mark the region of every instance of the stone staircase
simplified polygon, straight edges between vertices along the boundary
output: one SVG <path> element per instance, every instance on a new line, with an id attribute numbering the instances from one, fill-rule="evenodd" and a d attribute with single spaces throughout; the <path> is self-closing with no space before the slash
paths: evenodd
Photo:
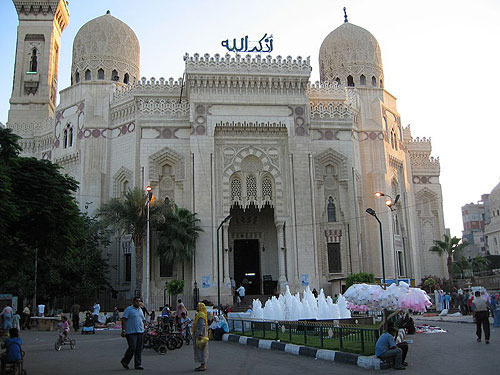
<path id="1" fill-rule="evenodd" d="M 272 295 L 246 295 L 243 304 L 242 302 L 239 306 L 237 305 L 233 305 L 233 312 L 244 312 L 252 308 L 252 303 L 254 299 L 257 299 L 261 301 L 263 307 L 265 303 Z"/>

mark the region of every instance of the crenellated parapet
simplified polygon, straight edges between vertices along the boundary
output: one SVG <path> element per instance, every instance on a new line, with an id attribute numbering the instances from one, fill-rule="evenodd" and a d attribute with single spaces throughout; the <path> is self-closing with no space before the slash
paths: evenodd
<path id="1" fill-rule="evenodd" d="M 129 98 L 135 95 L 163 94 L 180 95 L 182 84 L 182 77 L 176 80 L 173 78 L 166 79 L 162 77 L 158 79 L 151 77 L 149 80 L 143 76 L 141 80 L 129 85 L 122 87 L 116 87 L 113 93 L 113 102 Z"/>
<path id="2" fill-rule="evenodd" d="M 227 73 L 231 74 L 240 73 L 252 75 L 258 74 L 260 75 L 273 74 L 286 75 L 305 76 L 309 77 L 312 69 L 310 63 L 310 57 L 304 59 L 300 56 L 294 59 L 290 56 L 283 58 L 280 55 L 275 58 L 269 55 L 265 57 L 247 55 L 243 57 L 239 54 L 233 55 L 227 54 L 223 57 L 216 53 L 213 57 L 208 54 L 201 56 L 196 53 L 193 56 L 185 55 L 184 59 L 185 61 L 186 73 L 215 73 L 222 74 Z"/>
<path id="3" fill-rule="evenodd" d="M 244 57 L 237 55 L 233 56 L 229 55 L 221 56 L 217 54 L 213 56 L 206 54 L 202 56 L 196 54 L 192 56 L 186 55 L 185 57 L 187 88 L 190 94 L 213 95 L 217 96 L 221 95 L 280 96 L 301 96 L 305 95 L 311 70 L 310 59 L 288 57 L 285 59 L 280 56 L 273 58 L 269 56 L 263 58 L 258 55 L 254 57 L 248 55 Z"/>
<path id="4" fill-rule="evenodd" d="M 410 160 L 414 177 L 414 183 L 423 183 L 415 181 L 423 181 L 426 183 L 431 183 L 432 179 L 440 176 L 440 164 L 439 157 L 435 158 L 431 156 L 432 148 L 431 138 L 423 137 L 412 137 L 410 127 L 410 126 L 403 129 L 404 143 L 410 156 Z"/>
<path id="5" fill-rule="evenodd" d="M 331 83 L 328 82 L 308 84 L 307 93 L 309 104 L 309 108 L 311 119 L 320 120 L 354 120 L 359 110 L 359 97 L 356 90 L 340 85 L 335 81 Z"/>
<path id="6" fill-rule="evenodd" d="M 113 99 L 111 103 L 111 120 L 113 126 L 120 125 L 133 120 L 136 116 L 147 117 L 161 117 L 165 119 L 188 119 L 189 111 L 189 103 L 185 97 L 181 98 L 182 79 L 175 80 L 171 78 L 167 80 L 163 78 L 157 79 L 153 77 L 148 80 L 143 77 L 140 81 L 122 88 L 117 87 L 113 93 Z"/>

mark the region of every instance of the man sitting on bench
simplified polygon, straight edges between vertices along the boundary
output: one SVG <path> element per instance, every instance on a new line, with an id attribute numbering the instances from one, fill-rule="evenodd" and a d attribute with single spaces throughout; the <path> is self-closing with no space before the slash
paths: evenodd
<path id="1" fill-rule="evenodd" d="M 383 360 L 387 358 L 393 358 L 394 362 L 394 369 L 399 370 L 405 370 L 404 363 L 406 366 L 406 362 L 404 362 L 403 353 L 402 349 L 398 347 L 394 339 L 398 332 L 396 328 L 390 326 L 387 331 L 380 336 L 376 343 L 375 350 L 375 355 L 379 358 Z"/>

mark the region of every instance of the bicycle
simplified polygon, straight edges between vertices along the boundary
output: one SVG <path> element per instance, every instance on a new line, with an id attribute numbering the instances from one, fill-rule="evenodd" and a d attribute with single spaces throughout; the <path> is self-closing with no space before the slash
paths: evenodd
<path id="1" fill-rule="evenodd" d="M 56 341 L 54 346 L 56 351 L 60 351 L 63 345 L 69 345 L 72 350 L 75 349 L 76 345 L 76 341 L 75 339 L 71 339 L 68 335 L 64 335 L 63 333 L 60 333 L 58 338 Z"/>

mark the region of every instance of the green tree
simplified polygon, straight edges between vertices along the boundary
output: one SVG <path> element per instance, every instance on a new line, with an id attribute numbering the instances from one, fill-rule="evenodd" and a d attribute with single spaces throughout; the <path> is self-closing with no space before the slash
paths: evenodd
<path id="1" fill-rule="evenodd" d="M 460 239 L 456 237 L 451 237 L 445 234 L 443 241 L 439 240 L 435 240 L 433 246 L 429 250 L 429 251 L 438 253 L 440 256 L 445 255 L 447 256 L 447 264 L 448 274 L 450 282 L 454 281 L 453 280 L 453 272 L 452 270 L 453 256 L 455 253 L 459 254 L 463 249 L 469 245 L 469 243 Z"/>
<path id="2" fill-rule="evenodd" d="M 455 275 L 459 274 L 463 277 L 465 273 L 466 270 L 471 269 L 471 265 L 469 261 L 463 256 L 461 256 L 459 260 L 452 263 L 452 271 Z"/>
<path id="3" fill-rule="evenodd" d="M 23 297 L 33 297 L 34 287 L 34 268 L 35 254 L 38 261 L 37 286 L 37 295 L 47 300 L 55 296 L 76 293 L 71 282 L 79 277 L 86 277 L 89 269 L 101 271 L 105 265 L 100 257 L 100 252 L 95 251 L 99 256 L 94 258 L 96 262 L 88 262 L 87 270 L 74 266 L 68 268 L 67 261 L 75 251 L 79 253 L 73 259 L 82 260 L 89 254 L 89 248 L 82 245 L 90 243 L 86 232 L 86 220 L 82 215 L 73 196 L 78 187 L 77 182 L 70 177 L 60 173 L 60 168 L 49 161 L 18 156 L 21 149 L 17 143 L 19 137 L 12 133 L 10 129 L 0 129 L 0 240 L 2 252 L 2 262 L 0 262 L 0 292 L 14 293 Z M 92 275 L 98 281 L 103 279 Z"/>
<path id="4" fill-rule="evenodd" d="M 160 219 L 155 224 L 158 237 L 157 255 L 168 263 L 182 263 L 182 270 L 184 274 L 184 262 L 188 261 L 194 256 L 196 248 L 196 242 L 202 229 L 199 225 L 200 220 L 198 219 L 196 214 L 185 208 L 180 208 L 174 203 L 166 202 L 160 206 Z"/>
<path id="5" fill-rule="evenodd" d="M 146 235 L 147 213 L 147 193 L 143 190 L 137 187 L 126 192 L 123 198 L 113 198 L 102 206 L 98 213 L 101 223 L 104 227 L 110 226 L 119 232 L 119 237 L 125 234 L 131 234 L 135 249 L 136 263 L 136 289 L 142 291 L 143 273 L 143 247 Z M 157 205 L 151 205 L 150 212 L 150 218 L 156 214 Z"/>
<path id="6" fill-rule="evenodd" d="M 470 260 L 471 267 L 473 271 L 480 271 L 488 269 L 488 267 L 491 263 L 488 259 L 478 255 Z"/>
<path id="7" fill-rule="evenodd" d="M 348 288 L 352 285 L 358 283 L 375 283 L 375 278 L 373 273 L 372 273 L 360 272 L 362 273 L 353 274 L 349 275 L 346 280 L 346 288 Z"/>

